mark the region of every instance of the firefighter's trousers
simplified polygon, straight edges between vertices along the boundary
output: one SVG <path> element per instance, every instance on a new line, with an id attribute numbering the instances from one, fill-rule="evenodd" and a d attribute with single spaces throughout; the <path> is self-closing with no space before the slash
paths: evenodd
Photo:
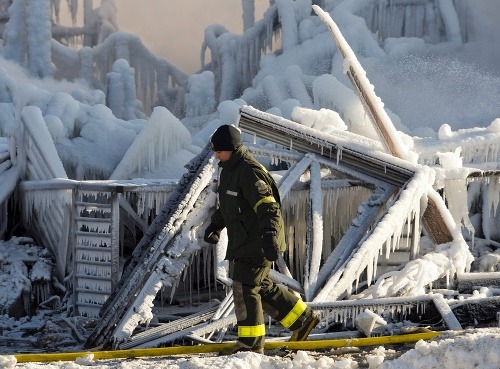
<path id="1" fill-rule="evenodd" d="M 300 327 L 306 318 L 311 313 L 311 309 L 299 298 L 285 288 L 274 283 L 269 277 L 271 263 L 263 257 L 242 257 L 230 262 L 229 274 L 233 281 L 233 293 L 238 329 L 238 341 L 243 345 L 249 347 L 264 347 L 265 329 L 263 310 L 272 318 L 278 321 L 286 328 L 294 330 Z"/>

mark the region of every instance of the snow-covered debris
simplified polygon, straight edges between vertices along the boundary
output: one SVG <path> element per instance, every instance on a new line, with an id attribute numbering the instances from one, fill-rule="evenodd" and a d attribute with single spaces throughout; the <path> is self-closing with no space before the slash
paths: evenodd
<path id="1" fill-rule="evenodd" d="M 31 80 L 24 87 L 19 73 L 6 72 L 0 79 L 0 133 L 13 136 L 22 112 L 40 110 L 42 115 L 26 115 L 46 126 L 69 177 L 79 179 L 108 178 L 121 162 L 125 177 L 171 174 L 180 178 L 182 164 L 197 151 L 190 147 L 190 134 L 201 133 L 193 143 L 201 147 L 218 124 L 235 122 L 238 108 L 245 104 L 298 121 L 306 128 L 320 130 L 326 135 L 339 135 L 339 142 L 353 143 L 363 152 L 393 164 L 381 151 L 381 144 L 365 124 L 368 120 L 363 108 L 350 88 L 343 73 L 353 67 L 355 58 L 340 59 L 323 23 L 310 12 L 311 1 L 280 0 L 273 3 L 263 22 L 253 22 L 251 1 L 245 1 L 245 36 L 232 35 L 220 24 L 207 28 L 205 44 L 212 52 L 212 60 L 203 73 L 188 77 L 147 51 L 139 40 L 124 34 L 106 35 L 116 29 L 116 4 L 106 0 L 99 11 L 103 26 L 99 42 L 107 37 L 108 43 L 73 51 L 55 41 L 47 42 L 47 12 L 34 27 L 43 31 L 27 40 L 22 28 L 26 1 L 14 1 L 2 51 L 21 63 L 27 54 L 34 70 L 50 73 L 49 50 L 59 74 L 69 79 L 81 78 L 82 85 L 68 83 L 62 87 L 49 78 L 44 81 Z M 437 166 L 438 151 L 443 158 L 442 168 L 435 168 L 436 181 L 423 169 L 425 179 L 416 181 L 389 210 L 374 234 L 365 240 L 340 286 L 343 294 L 377 276 L 379 252 L 391 254 L 401 235 L 405 221 L 418 221 L 427 198 L 437 201 L 438 193 L 430 191 L 430 186 L 445 190 L 445 201 L 460 203 L 445 220 L 456 239 L 452 242 L 427 248 L 403 269 L 380 280 L 380 294 L 421 294 L 429 291 L 431 282 L 449 278 L 467 269 L 471 261 L 470 246 L 459 235 L 470 232 L 480 246 L 474 253 L 480 270 L 497 269 L 499 191 L 498 175 L 480 183 L 465 179 L 471 167 L 498 172 L 498 106 L 496 92 L 499 85 L 495 71 L 477 69 L 471 58 L 478 49 L 467 24 L 474 18 L 463 12 L 466 3 L 441 0 L 412 7 L 406 2 L 391 4 L 391 12 L 383 13 L 384 1 L 331 0 L 321 2 L 336 20 L 366 70 L 382 99 L 371 100 L 395 125 L 394 138 L 418 154 L 420 164 Z M 189 261 L 189 252 L 196 249 L 196 230 L 199 224 L 193 224 L 193 232 L 176 245 L 170 256 Z M 138 119 L 140 107 L 126 88 L 134 89 L 144 102 L 144 112 L 167 107 L 172 116 L 153 113 L 150 120 Z M 37 281 L 47 281 L 46 264 L 40 261 L 32 267 Z M 162 119 L 171 123 L 175 114 L 189 130 L 189 134 L 177 120 L 171 136 L 159 123 Z M 354 194 L 351 203 L 334 201 L 338 213 L 350 213 Z M 149 308 L 137 304 L 140 321 L 150 322 Z M 323 365 L 300 353 L 296 365 Z M 280 34 L 281 50 L 267 50 L 274 34 Z M 40 191 L 36 203 L 46 207 L 53 198 Z M 461 161 L 445 164 L 445 157 L 453 155 L 461 147 Z M 159 283 L 146 293 L 145 305 L 151 305 Z M 308 275 L 310 286 L 315 283 L 319 259 Z M 489 127 L 457 130 L 462 125 L 485 125 L 494 120 Z M 166 272 L 178 272 L 182 265 L 166 263 Z M 122 116 L 117 111 L 131 106 L 137 114 Z M 352 367 L 352 362 L 328 363 L 330 367 Z M 108 70 L 117 58 L 123 67 L 113 71 Z M 153 130 L 162 134 L 149 134 L 146 126 L 154 119 Z M 482 56 L 477 63 L 500 65 Z M 477 2 L 472 11 L 484 10 L 484 2 Z M 313 182 L 314 195 L 322 185 L 316 178 Z M 463 85 L 470 91 L 448 94 Z M 113 73 L 108 87 L 103 79 L 109 72 Z M 466 194 L 472 201 L 470 209 L 465 206 Z M 133 86 L 132 69 L 136 72 L 137 85 Z M 425 133 L 424 138 L 409 136 L 417 132 Z M 439 209 L 444 208 L 444 201 L 439 197 Z M 316 232 L 325 240 L 329 233 Z M 371 91 L 374 87 L 365 83 L 365 90 Z M 357 267 L 366 268 L 366 278 Z M 45 0 L 36 3 L 40 7 L 49 2 Z M 85 83 L 101 89 L 92 91 Z M 25 48 L 31 43 L 33 55 Z M 113 108 L 105 107 L 107 97 Z M 475 213 L 467 220 L 467 210 Z M 144 141 L 156 143 L 149 148 Z M 429 71 L 429 65 L 441 67 Z M 172 147 L 173 155 L 164 155 Z M 222 100 L 216 112 L 213 107 Z M 159 157 L 165 166 L 157 165 Z M 339 149 L 337 161 L 343 156 Z M 127 327 L 128 336 L 134 328 Z M 380 364 L 375 356 L 373 365 Z"/>
<path id="2" fill-rule="evenodd" d="M 357 315 L 355 321 L 356 328 L 357 328 L 365 334 L 365 336 L 370 337 L 373 333 L 379 334 L 383 333 L 388 323 L 380 316 L 376 314 L 372 311 L 367 308 L 364 312 Z"/>
<path id="3" fill-rule="evenodd" d="M 33 240 L 29 238 L 19 238 L 15 237 L 7 241 L 0 241 L 0 286 L 0 310 L 3 314 L 7 314 L 15 316 L 20 316 L 29 311 L 32 302 L 38 304 L 48 299 L 51 295 L 51 291 L 46 289 L 45 294 L 37 295 L 33 287 L 35 283 L 50 284 L 52 277 L 53 267 L 53 263 L 50 256 L 45 248 L 35 245 Z"/>

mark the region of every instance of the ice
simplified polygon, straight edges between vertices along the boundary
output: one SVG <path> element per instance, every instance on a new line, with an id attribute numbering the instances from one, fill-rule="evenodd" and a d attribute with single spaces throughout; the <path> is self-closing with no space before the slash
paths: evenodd
<path id="1" fill-rule="evenodd" d="M 38 162 L 47 157 L 52 167 L 59 157 L 64 169 L 55 175 L 81 179 L 156 175 L 166 179 L 165 170 L 195 154 L 206 141 L 217 124 L 236 123 L 239 108 L 246 103 L 296 121 L 307 129 L 297 131 L 307 138 L 307 132 L 320 131 L 327 140 L 334 136 L 337 144 L 337 165 L 342 162 L 345 143 L 355 143 L 360 150 L 407 169 L 406 165 L 379 152 L 383 150 L 362 106 L 341 72 L 358 66 L 350 57 L 343 64 L 323 23 L 310 14 L 310 1 L 276 1 L 262 21 L 254 22 L 254 1 L 242 0 L 245 35 L 235 36 L 218 24 L 207 28 L 205 40 L 212 54 L 211 70 L 189 76 L 149 52 L 138 38 L 116 31 L 116 6 L 113 1 L 103 1 L 99 14 L 103 25 L 98 46 L 72 50 L 55 42 L 47 43 L 46 12 L 30 26 L 23 23 L 27 2 L 15 1 L 10 11 L 11 21 L 7 26 L 2 54 L 25 66 L 37 76 L 51 77 L 50 50 L 58 72 L 70 79 L 81 78 L 84 83 L 61 85 L 33 80 L 23 85 L 18 72 L 11 68 L 0 73 L 1 133 L 12 137 L 8 144 L 11 161 L 0 165 L 6 170 L 14 164 L 11 179 L 2 176 L 2 200 L 10 195 L 21 168 L 28 168 L 33 179 L 51 178 Z M 284 179 L 279 189 L 290 209 L 285 210 L 286 221 L 298 223 L 289 235 L 291 268 L 299 280 L 306 276 L 306 298 L 311 301 L 320 285 L 326 284 L 318 299 L 322 301 L 344 297 L 375 282 L 373 296 L 423 294 L 438 278 L 451 282 L 456 274 L 468 269 L 472 258 L 460 234 L 477 227 L 492 247 L 496 247 L 500 186 L 496 175 L 479 184 L 483 208 L 468 222 L 466 178 L 473 168 L 496 171 L 498 166 L 500 124 L 484 95 L 495 96 L 495 77 L 479 73 L 469 79 L 478 81 L 484 91 L 473 105 L 482 112 L 459 122 L 475 125 L 493 121 L 488 128 L 457 129 L 456 118 L 471 110 L 465 106 L 446 116 L 446 125 L 439 116 L 431 124 L 441 128 L 437 134 L 430 128 L 421 131 L 430 137 L 414 137 L 411 125 L 430 109 L 414 108 L 422 113 L 401 119 L 386 108 L 379 97 L 369 100 L 392 121 L 398 132 L 391 136 L 420 156 L 416 175 L 380 222 L 375 232 L 360 243 L 357 256 L 343 255 L 346 265 L 324 264 L 355 217 L 359 205 L 372 194 L 369 188 L 346 185 L 320 190 L 333 182 L 320 183 L 319 163 L 306 155 Z M 385 1 L 323 1 L 336 20 L 361 62 L 368 67 L 400 71 L 406 59 L 394 60 L 410 52 L 430 56 L 434 51 L 450 57 L 461 51 L 472 55 L 473 48 L 463 27 L 464 3 L 445 0 L 401 6 L 394 3 L 385 15 L 375 16 Z M 177 287 L 211 279 L 212 253 L 202 249 L 200 234 L 215 200 L 210 197 L 196 216 L 183 214 L 166 228 L 169 233 L 185 221 L 190 222 L 168 252 L 171 263 L 161 265 L 128 316 L 115 339 L 124 340 L 139 322 L 149 323 L 152 300 L 158 291 L 174 294 Z M 444 216 L 455 240 L 419 257 L 419 241 L 414 247 L 415 258 L 402 271 L 386 274 L 377 283 L 379 257 L 391 255 L 424 211 L 427 199 L 433 200 L 441 210 L 446 204 L 432 187 L 443 191 L 451 216 Z M 48 237 L 58 239 L 56 223 L 66 215 L 60 210 L 69 204 L 70 191 L 56 193 L 44 190 L 27 194 L 26 220 L 31 221 L 35 213 L 54 207 L 54 216 L 45 217 Z M 146 211 L 158 213 L 169 194 L 160 191 L 137 193 L 137 215 L 147 217 Z M 227 263 L 223 259 L 226 239 L 224 233 L 217 249 L 217 278 L 228 286 Z M 414 80 L 400 82 L 401 74 L 392 76 L 399 86 L 415 87 L 417 80 L 441 86 L 445 78 L 436 73 L 427 81 L 423 72 Z M 94 317 L 105 298 L 83 293 L 78 298 L 96 306 L 81 307 L 81 314 Z M 18 118 L 23 118 L 34 141 L 21 146 L 14 140 Z M 273 26 L 281 18 L 281 46 L 261 59 L 262 53 L 272 46 Z M 110 256 L 102 252 L 76 253 L 77 260 L 110 261 Z M 80 288 L 109 292 L 111 284 L 82 279 Z M 108 277 L 110 271 L 101 266 L 78 266 L 79 272 Z M 352 306 L 337 313 L 344 324 L 363 310 Z M 494 253 L 480 259 L 481 270 L 498 268 Z M 40 261 L 33 270 L 36 281 L 47 281 L 46 266 Z M 47 285 L 31 286 L 39 300 L 48 297 Z M 417 104 L 420 98 L 399 92 L 398 100 Z M 33 27 L 44 32 L 31 32 L 31 39 L 23 39 L 23 27 Z M 297 181 L 312 187 L 312 192 L 292 189 Z M 189 198 L 189 207 L 196 208 L 199 192 Z M 379 82 L 365 83 L 363 87 L 373 93 Z M 76 16 L 76 0 L 69 2 L 72 18 Z M 409 68 L 426 65 L 426 61 L 410 61 Z M 363 22 L 379 30 L 375 38 Z M 95 244 L 109 243 L 109 238 L 97 237 Z M 425 165 L 432 166 L 437 175 L 435 182 L 432 176 Z M 268 160 L 279 166 L 280 153 Z M 38 2 L 31 10 L 48 5 L 46 0 Z M 398 305 L 393 311 L 408 311 L 406 305 Z M 90 228 L 99 229 L 99 223 L 86 222 Z M 137 104 L 136 95 L 145 101 L 143 108 Z M 183 149 L 189 152 L 180 159 L 176 154 Z M 39 47 L 26 50 L 26 45 L 35 43 Z M 363 219 L 355 218 L 353 226 L 359 226 Z M 190 138 L 205 128 L 195 141 Z M 189 290 L 194 301 L 198 291 Z M 384 98 L 385 106 L 395 107 Z M 453 47 L 462 42 L 462 50 Z M 462 158 L 455 155 L 460 147 Z M 312 222 L 303 224 L 309 215 Z M 39 144 L 42 152 L 33 150 Z M 437 167 L 440 156 L 442 168 Z"/>
<path id="2" fill-rule="evenodd" d="M 361 313 L 357 314 L 355 321 L 356 327 L 364 333 L 366 337 L 371 337 L 372 332 L 379 333 L 385 329 L 387 322 L 381 317 L 374 313 L 369 309 L 365 309 L 365 311 Z"/>
<path id="3" fill-rule="evenodd" d="M 26 17 L 26 3 L 22 1 L 15 1 L 8 10 L 10 19 L 14 20 L 6 25 L 4 45 L 5 45 L 4 54 L 5 57 L 18 63 L 24 65 L 28 45 L 26 32 L 24 32 L 26 25 L 25 21 Z"/>
<path id="4" fill-rule="evenodd" d="M 129 66 L 129 63 L 124 59 L 118 59 L 113 64 L 112 71 L 107 74 L 108 84 L 108 104 L 115 117 L 126 120 L 131 120 L 140 118 L 144 119 L 146 115 L 142 112 L 143 108 L 142 103 L 136 99 L 135 70 Z"/>
<path id="5" fill-rule="evenodd" d="M 145 171 L 153 171 L 157 166 L 161 165 L 166 161 L 175 153 L 181 149 L 189 147 L 191 140 L 188 130 L 183 126 L 177 118 L 166 109 L 162 107 L 157 107 L 154 111 L 144 128 L 127 151 L 119 164 L 111 175 L 109 179 L 124 179 L 137 174 L 138 176 Z"/>
<path id="6" fill-rule="evenodd" d="M 295 3 L 290 0 L 277 0 L 276 3 L 279 12 L 281 25 L 283 30 L 282 33 L 283 37 L 282 42 L 282 46 L 284 51 L 298 44 L 299 39 L 298 36 L 297 19 L 295 13 Z"/>
<path id="7" fill-rule="evenodd" d="M 213 72 L 205 71 L 203 73 L 195 75 L 189 77 L 188 82 L 188 91 L 186 95 L 186 117 L 192 117 L 214 113 L 216 100 L 214 95 L 215 91 L 214 76 Z"/>
<path id="8" fill-rule="evenodd" d="M 243 24 L 243 30 L 245 31 L 250 28 L 254 26 L 255 18 L 255 5 L 254 0 L 242 0 L 242 6 L 243 12 L 242 10 Z"/>
<path id="9" fill-rule="evenodd" d="M 446 31 L 447 39 L 448 41 L 456 44 L 461 45 L 462 41 L 460 26 L 457 14 L 452 0 L 438 0 L 439 8 L 442 16 Z"/>
<path id="10" fill-rule="evenodd" d="M 320 264 L 323 248 L 323 217 L 321 179 L 320 166 L 318 162 L 312 162 L 310 170 L 311 179 L 310 200 L 309 210 L 312 215 L 312 219 L 310 220 L 311 228 L 308 232 L 308 271 L 306 268 L 305 280 L 304 287 L 307 301 L 311 301 L 316 287 L 317 276 L 320 268 Z"/>

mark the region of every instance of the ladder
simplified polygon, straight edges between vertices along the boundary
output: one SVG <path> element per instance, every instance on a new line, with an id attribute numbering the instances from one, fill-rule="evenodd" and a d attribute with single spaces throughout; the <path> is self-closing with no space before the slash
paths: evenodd
<path id="1" fill-rule="evenodd" d="M 94 191 L 78 189 L 74 191 L 75 200 L 73 208 L 75 223 L 74 231 L 73 284 L 75 315 L 91 317 L 97 317 L 102 306 L 108 298 L 119 280 L 119 205 L 117 193 L 113 191 Z"/>

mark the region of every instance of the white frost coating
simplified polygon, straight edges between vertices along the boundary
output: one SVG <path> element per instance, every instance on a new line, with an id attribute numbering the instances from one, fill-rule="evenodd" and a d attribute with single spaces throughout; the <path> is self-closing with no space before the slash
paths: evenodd
<path id="1" fill-rule="evenodd" d="M 438 279 L 456 274 L 456 270 L 446 251 L 439 253 L 433 253 L 427 254 L 420 258 L 409 262 L 401 271 L 395 271 L 384 274 L 377 281 L 371 290 L 373 298 L 391 297 L 398 296 L 413 296 L 424 295 L 426 292 L 426 287 Z"/>
<path id="2" fill-rule="evenodd" d="M 254 26 L 255 18 L 255 0 L 242 0 L 242 5 L 243 13 L 242 11 L 243 25 L 243 31 L 245 31 L 250 28 Z"/>
<path id="3" fill-rule="evenodd" d="M 28 68 L 31 75 L 41 78 L 52 76 L 55 68 L 51 60 L 51 23 L 50 0 L 27 0 L 26 18 L 28 41 L 27 59 L 28 63 Z"/>
<path id="4" fill-rule="evenodd" d="M 497 252 L 487 254 L 483 255 L 477 260 L 478 264 L 478 271 L 481 272 L 495 272 L 500 271 L 500 252 L 498 249 Z"/>
<path id="5" fill-rule="evenodd" d="M 453 134 L 451 128 L 449 124 L 443 124 L 440 128 L 438 132 L 438 136 L 440 140 L 445 140 L 453 137 Z"/>
<path id="6" fill-rule="evenodd" d="M 488 128 L 489 131 L 494 132 L 500 133 L 500 118 L 498 118 L 494 120 Z"/>
<path id="7" fill-rule="evenodd" d="M 364 97 L 373 108 L 378 118 L 378 124 L 382 125 L 381 130 L 385 131 L 390 137 L 391 142 L 386 142 L 390 148 L 391 153 L 398 157 L 409 161 L 414 162 L 416 158 L 409 150 L 408 146 L 403 142 L 398 132 L 395 128 L 387 113 L 384 109 L 383 104 L 379 97 L 375 94 L 373 86 L 366 77 L 366 73 L 357 59 L 353 51 L 345 39 L 337 26 L 329 14 L 325 12 L 317 5 L 313 5 L 313 8 L 316 13 L 328 27 L 335 36 L 336 41 L 340 45 L 342 50 L 344 50 L 346 59 L 350 60 L 350 68 L 358 78 L 359 82 L 363 87 Z M 375 122 L 372 123 L 377 126 Z"/>
<path id="8" fill-rule="evenodd" d="M 189 262 L 189 256 L 191 255 L 189 252 L 177 259 L 170 257 L 162 257 L 156 265 L 155 269 L 144 286 L 141 291 L 132 304 L 113 333 L 113 340 L 121 342 L 130 337 L 137 326 L 142 323 L 149 323 L 153 316 L 152 309 L 153 305 L 153 301 L 159 290 L 164 286 L 168 287 L 174 287 L 178 282 L 183 270 Z M 172 292 L 176 289 L 172 288 Z"/>
<path id="9" fill-rule="evenodd" d="M 217 110 L 219 114 L 220 120 L 223 124 L 232 124 L 237 125 L 239 118 L 239 109 L 246 103 L 242 100 L 237 99 L 229 102 L 229 100 L 223 101 L 218 105 Z M 207 136 L 203 142 L 204 144 L 209 140 Z M 216 127 L 214 127 L 215 132 Z"/>
<path id="10" fill-rule="evenodd" d="M 500 201 L 500 176 L 496 176 L 490 181 L 485 194 L 485 198 L 483 201 L 482 218 L 483 216 L 483 230 L 486 239 L 490 240 L 500 234 L 500 230 L 498 228 L 498 221 L 500 218 L 500 214 L 498 214 L 498 205 Z"/>
<path id="11" fill-rule="evenodd" d="M 0 290 L 0 305 L 2 314 L 6 314 L 20 308 L 19 303 L 22 299 L 23 294 L 32 296 L 26 301 L 27 303 L 34 302 L 38 304 L 46 300 L 51 297 L 50 291 L 50 282 L 52 278 L 52 271 L 53 267 L 49 256 L 44 248 L 35 245 L 33 239 L 26 237 L 13 237 L 7 241 L 0 241 L 0 268 L 2 272 L 0 279 L 0 283 L 2 287 Z M 29 306 L 24 306 L 24 308 L 29 308 Z"/>
<path id="12" fill-rule="evenodd" d="M 316 283 L 320 266 L 323 247 L 323 215 L 321 181 L 321 175 L 320 166 L 317 161 L 312 161 L 310 169 L 311 178 L 310 199 L 310 208 L 312 216 L 312 222 L 310 233 L 313 236 L 309 243 L 310 250 L 308 250 L 309 266 L 305 273 L 305 279 L 304 286 L 306 298 L 307 301 L 311 301 L 313 297 L 316 287 Z"/>
<path id="13" fill-rule="evenodd" d="M 397 200 L 389 209 L 387 213 L 377 225 L 370 235 L 361 245 L 356 253 L 339 272 L 331 276 L 323 288 L 316 296 L 314 301 L 322 301 L 335 300 L 345 291 L 350 292 L 353 281 L 357 281 L 366 268 L 376 265 L 375 260 L 378 256 L 387 242 L 396 234 L 402 234 L 401 230 L 407 220 L 407 216 L 420 207 L 420 200 L 427 192 L 429 188 L 430 174 L 430 169 L 422 166 L 421 170 L 417 171 Z M 371 283 L 370 279 L 367 283 Z"/>
<path id="14" fill-rule="evenodd" d="M 309 93 L 305 84 L 304 79 L 303 73 L 300 67 L 296 65 L 292 65 L 287 68 L 285 73 L 287 77 L 286 81 L 287 89 L 292 97 L 300 102 L 301 106 L 308 108 L 312 108 L 313 104 L 309 95 Z"/>
<path id="15" fill-rule="evenodd" d="M 462 158 L 460 157 L 461 147 L 459 147 L 453 152 L 437 153 L 441 163 L 446 172 L 446 177 L 444 183 L 444 198 L 447 203 L 450 212 L 454 220 L 458 224 L 463 224 L 472 236 L 473 237 L 475 232 L 474 228 L 469 218 L 469 212 L 467 200 L 467 186 L 466 179 L 468 171 L 462 167 Z"/>
<path id="16" fill-rule="evenodd" d="M 313 159 L 313 155 L 305 155 L 303 159 L 299 162 L 293 166 L 291 170 L 287 172 L 287 176 L 283 177 L 282 178 L 279 183 L 279 190 L 280 198 L 283 199 L 287 196 L 294 183 L 296 183 L 302 175 L 307 169 L 311 163 Z"/>
<path id="17" fill-rule="evenodd" d="M 347 126 L 337 112 L 328 109 L 322 108 L 319 111 L 300 107 L 295 107 L 292 112 L 291 118 L 295 121 L 322 132 L 331 133 L 333 134 L 339 130 L 343 131 L 347 130 Z"/>
<path id="18" fill-rule="evenodd" d="M 188 79 L 188 91 L 185 97 L 186 105 L 186 117 L 193 117 L 210 114 L 214 112 L 216 103 L 215 94 L 214 74 L 210 71 L 205 71 L 200 74 L 191 75 Z"/>
<path id="19" fill-rule="evenodd" d="M 324 263 L 318 276 L 317 285 L 322 285 L 330 273 L 333 267 L 331 263 L 325 268 L 325 266 L 330 260 L 330 256 L 328 250 L 336 249 L 339 242 L 343 238 L 345 231 L 350 226 L 360 204 L 364 202 L 371 194 L 370 190 L 362 187 L 349 187 L 345 184 L 340 184 L 339 188 L 324 189 L 323 192 L 323 217 L 324 231 L 323 229 L 325 247 L 322 259 L 329 259 Z M 288 196 L 283 199 L 283 216 L 285 220 L 285 224 L 294 224 L 293 238 L 288 240 L 294 247 L 290 246 L 288 251 L 290 258 L 296 258 L 299 263 L 290 263 L 291 272 L 301 280 L 306 266 L 306 262 L 305 257 L 307 253 L 306 247 L 307 223 L 302 220 L 307 219 L 309 211 L 308 206 L 309 197 L 307 191 L 297 191 L 292 195 Z"/>
<path id="20" fill-rule="evenodd" d="M 376 314 L 372 311 L 366 308 L 365 311 L 361 313 L 356 316 L 355 321 L 356 328 L 363 332 L 367 337 L 371 337 L 371 334 L 375 331 L 381 331 L 387 326 L 387 322 L 380 316 Z"/>
<path id="21" fill-rule="evenodd" d="M 9 14 L 9 21 L 6 25 L 3 37 L 4 43 L 3 54 L 6 58 L 14 61 L 24 66 L 26 57 L 28 41 L 27 40 L 26 24 L 27 10 L 26 11 L 27 0 L 17 0 L 19 1 L 14 1 L 8 10 Z"/>
<path id="22" fill-rule="evenodd" d="M 137 326 L 142 323 L 149 323 L 153 316 L 151 308 L 154 306 L 153 301 L 158 292 L 165 283 L 162 279 L 163 275 L 156 267 L 155 269 L 141 290 L 133 305 L 129 307 L 126 313 L 113 333 L 113 338 L 115 342 L 121 342 L 129 338 Z M 158 264 L 160 266 L 169 262 L 168 259 L 164 257 Z"/>
<path id="23" fill-rule="evenodd" d="M 435 165 L 438 159 L 437 152 L 453 152 L 459 147 L 461 147 L 462 160 L 464 165 L 479 166 L 491 162 L 496 168 L 496 164 L 500 159 L 500 133 L 493 122 L 490 127 L 484 128 L 479 127 L 467 129 L 460 129 L 456 131 L 452 131 L 448 123 L 441 126 L 438 133 L 438 139 L 419 139 L 415 140 L 414 150 L 419 154 L 419 163 L 426 165 Z"/>
<path id="24" fill-rule="evenodd" d="M 346 57 L 343 61 L 343 73 L 346 74 L 348 73 L 350 68 L 351 68 L 353 64 L 352 60 L 348 57 Z"/>
<path id="25" fill-rule="evenodd" d="M 326 74 L 315 79 L 313 83 L 313 96 L 316 109 L 324 108 L 339 112 L 341 118 L 345 123 L 350 132 L 376 140 L 376 144 L 380 145 L 380 151 L 382 147 L 379 143 L 377 133 L 366 113 L 361 102 L 354 92 L 348 88 L 336 78 L 332 75 Z"/>
<path id="26" fill-rule="evenodd" d="M 472 236 L 473 238 L 475 231 L 469 217 L 467 198 L 467 180 L 460 178 L 453 178 L 453 176 L 448 176 L 445 181 L 444 192 L 444 197 L 447 202 L 448 208 L 453 218 L 457 224 L 463 224 Z"/>
<path id="27" fill-rule="evenodd" d="M 460 26 L 458 17 L 452 0 L 438 0 L 439 8 L 442 17 L 445 25 L 448 41 L 459 45 L 462 44 L 462 40 L 460 32 Z"/>
<path id="28" fill-rule="evenodd" d="M 199 226 L 207 218 L 209 210 L 214 206 L 216 195 L 209 185 L 214 172 L 213 157 L 197 179 L 198 185 L 184 200 L 185 202 L 181 212 L 174 218 L 170 218 L 162 231 L 162 235 L 155 239 L 155 248 L 162 248 L 166 254 L 155 264 L 155 269 L 127 312 L 119 325 L 113 334 L 114 340 L 121 341 L 129 338 L 136 326 L 142 322 L 149 322 L 153 315 L 152 313 L 153 301 L 162 284 L 166 286 L 173 286 L 171 293 L 175 293 L 175 288 L 183 271 L 189 263 L 190 256 L 200 249 L 202 245 L 199 241 L 202 233 Z M 166 251 L 167 243 L 176 237 L 170 247 Z M 182 229 L 181 234 L 175 234 L 177 229 Z"/>
<path id="29" fill-rule="evenodd" d="M 490 180 L 490 184 L 488 188 L 488 202 L 486 202 L 492 205 L 489 208 L 490 211 L 492 216 L 496 216 L 495 215 L 498 210 L 498 206 L 500 202 L 500 177 L 497 176 L 495 181 L 495 177 L 491 182 Z"/>
<path id="30" fill-rule="evenodd" d="M 36 191 L 26 191 L 24 194 L 23 203 L 24 207 L 23 212 L 23 221 L 29 224 L 32 220 L 32 216 L 35 208 L 40 215 L 44 216 L 50 211 L 51 207 L 56 207 L 60 209 L 66 205 L 70 205 L 72 202 L 72 191 L 70 190 L 61 191 L 49 190 L 40 190 Z"/>
<path id="31" fill-rule="evenodd" d="M 98 44 L 101 44 L 108 36 L 117 31 L 119 28 L 117 24 L 116 13 L 117 10 L 115 5 L 114 0 L 103 0 L 100 7 L 97 10 L 100 21 L 100 26 L 98 36 Z"/>
<path id="32" fill-rule="evenodd" d="M 245 106 L 241 108 L 257 118 L 268 119 L 293 130 L 298 134 L 304 135 L 304 137 L 314 137 L 313 141 L 318 142 L 318 146 L 323 146 L 325 141 L 334 143 L 335 145 L 354 150 L 361 154 L 365 153 L 369 156 L 380 159 L 403 168 L 407 168 L 412 171 L 418 170 L 417 166 L 410 162 L 380 151 L 382 147 L 378 142 L 359 135 L 354 134 L 346 131 L 336 131 L 334 135 L 319 131 L 275 115 L 270 116 L 268 113 L 260 111 L 249 106 Z M 329 148 L 325 146 L 325 151 Z"/>
<path id="33" fill-rule="evenodd" d="M 142 112 L 142 103 L 136 99 L 135 68 L 131 68 L 127 60 L 123 59 L 118 59 L 113 63 L 112 72 L 107 74 L 108 88 L 107 93 L 108 105 L 117 118 L 126 120 L 143 119 L 147 117 Z"/>
<path id="34" fill-rule="evenodd" d="M 109 179 L 124 179 L 128 178 L 136 173 L 140 173 L 144 171 L 150 171 L 167 161 L 170 156 L 181 149 L 189 147 L 191 143 L 191 137 L 188 131 L 181 122 L 166 109 L 162 107 L 156 107 L 146 125 L 129 148 Z"/>
<path id="35" fill-rule="evenodd" d="M 450 212 L 447 210 L 446 205 L 443 199 L 439 194 L 439 193 L 431 188 L 429 188 L 427 194 L 428 199 L 433 201 L 437 207 L 440 214 L 452 236 L 453 240 L 458 241 L 463 241 L 463 237 L 461 233 L 460 225 L 455 222 Z"/>
<path id="36" fill-rule="evenodd" d="M 297 45 L 299 41 L 297 20 L 295 14 L 295 2 L 291 0 L 276 0 L 276 4 L 278 8 L 279 16 L 282 29 L 282 47 L 284 51 L 288 50 Z"/>
<path id="37" fill-rule="evenodd" d="M 236 92 L 241 84 L 241 76 L 238 72 L 237 64 L 231 49 L 229 46 L 235 42 L 236 37 L 228 32 L 226 28 L 219 24 L 215 24 L 205 28 L 205 35 L 204 44 L 202 47 L 202 57 L 204 54 L 206 47 L 210 48 L 215 69 L 214 73 L 215 77 L 215 83 L 216 89 L 219 94 L 219 101 L 230 100 L 236 96 Z"/>
<path id="38" fill-rule="evenodd" d="M 40 179 L 63 178 L 68 178 L 46 125 L 39 108 L 32 106 L 27 106 L 22 109 L 21 113 L 21 117 L 26 129 L 26 133 L 29 133 L 30 137 L 36 144 L 37 151 L 39 150 L 44 162 L 43 165 L 48 168 L 49 172 L 45 173 L 44 172 L 45 178 L 37 178 Z M 29 152 L 32 148 L 26 148 L 29 158 Z M 38 166 L 43 163 L 32 163 Z"/>
<path id="39" fill-rule="evenodd" d="M 285 101 L 287 96 L 282 87 L 281 89 L 280 82 L 275 77 L 271 76 L 267 76 L 262 80 L 262 85 L 263 91 L 269 102 L 273 106 L 277 106 L 281 105 L 283 101 Z"/>

